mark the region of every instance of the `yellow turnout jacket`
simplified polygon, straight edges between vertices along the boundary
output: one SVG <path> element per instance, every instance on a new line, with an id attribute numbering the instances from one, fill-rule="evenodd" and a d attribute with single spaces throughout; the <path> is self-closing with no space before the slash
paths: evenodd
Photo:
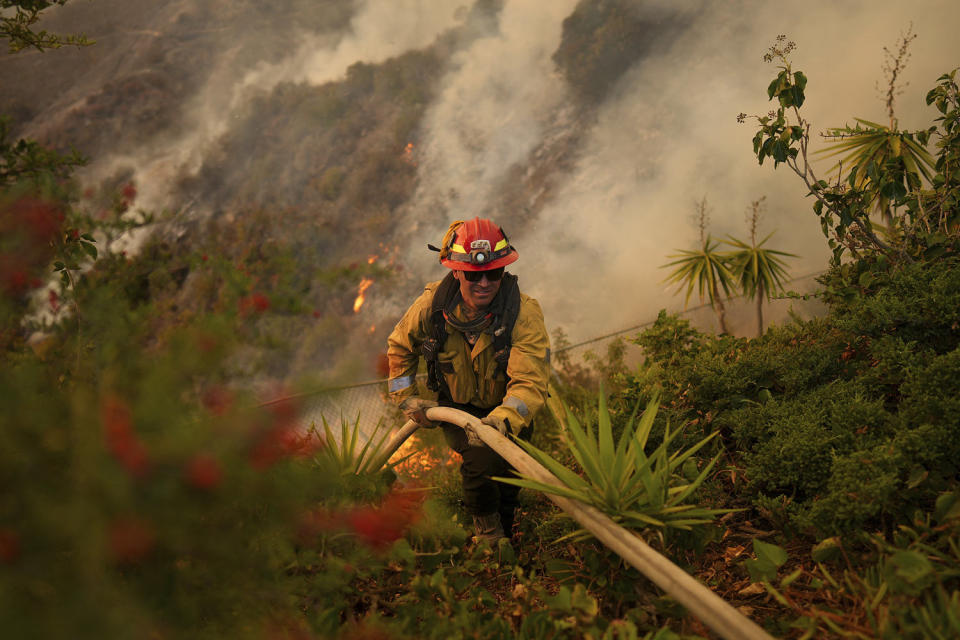
<path id="1" fill-rule="evenodd" d="M 514 433 L 529 424 L 547 400 L 549 340 L 540 306 L 536 299 L 521 293 L 520 309 L 511 336 L 511 349 L 507 367 L 507 378 L 494 375 L 497 364 L 494 357 L 493 336 L 483 332 L 472 347 L 461 332 L 448 323 L 446 329 L 448 336 L 439 355 L 438 365 L 444 376 L 454 402 L 492 409 L 491 414 L 507 419 Z M 390 397 L 397 403 L 417 394 L 415 379 L 419 362 L 421 345 L 430 335 L 431 302 L 441 280 L 429 284 L 400 320 L 388 339 L 389 383 Z M 461 304 L 454 312 L 459 321 L 465 319 Z"/>

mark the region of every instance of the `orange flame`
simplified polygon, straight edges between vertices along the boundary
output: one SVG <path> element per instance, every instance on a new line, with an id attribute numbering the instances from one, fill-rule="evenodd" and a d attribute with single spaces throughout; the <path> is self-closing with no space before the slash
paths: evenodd
<path id="1" fill-rule="evenodd" d="M 373 279 L 364 277 L 361 281 L 358 288 L 358 294 L 355 300 L 353 309 L 355 313 L 359 312 L 365 301 L 365 291 L 373 284 Z"/>
<path id="2" fill-rule="evenodd" d="M 441 458 L 436 456 L 433 452 L 423 449 L 418 437 L 413 437 L 404 442 L 394 455 L 396 459 L 401 459 L 410 456 L 394 468 L 398 474 L 414 479 L 421 479 L 443 469 L 452 469 L 461 462 L 462 458 L 454 452 L 450 451 L 448 456 Z"/>
<path id="3" fill-rule="evenodd" d="M 404 150 L 404 160 L 415 167 L 417 164 L 413 156 L 414 147 L 414 143 L 407 143 L 407 144 Z"/>

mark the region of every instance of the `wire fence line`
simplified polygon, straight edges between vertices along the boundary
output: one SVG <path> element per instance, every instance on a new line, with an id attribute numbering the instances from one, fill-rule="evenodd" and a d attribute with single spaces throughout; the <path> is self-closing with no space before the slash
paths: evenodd
<path id="1" fill-rule="evenodd" d="M 319 389 L 272 400 L 263 405 L 286 401 L 292 402 L 298 407 L 299 425 L 304 431 L 314 426 L 322 432 L 324 421 L 330 426 L 334 436 L 339 439 L 342 421 L 351 429 L 356 426 L 364 439 L 369 440 L 379 433 L 392 429 L 404 418 L 389 399 L 387 379 L 377 379 Z M 783 303 L 807 308 L 801 310 L 801 315 L 817 315 L 822 313 L 822 304 L 790 298 L 770 301 L 766 308 L 768 322 L 797 313 L 795 309 L 789 309 Z M 656 322 L 655 318 L 642 323 L 555 349 L 554 353 L 569 352 L 608 343 L 624 335 L 650 327 Z M 755 308 L 752 303 L 741 295 L 728 299 L 727 313 L 733 323 L 743 326 L 752 319 Z M 690 320 L 696 328 L 712 330 L 713 310 L 708 303 L 673 312 Z M 824 272 L 818 271 L 791 279 L 788 283 L 806 283 Z M 631 358 L 637 360 L 641 357 L 639 346 L 629 344 L 628 363 Z M 420 374 L 417 379 L 424 382 L 426 374 Z M 778 305 L 784 308 L 776 310 Z"/>
<path id="2" fill-rule="evenodd" d="M 613 332 L 574 343 L 553 350 L 554 353 L 561 353 L 577 349 L 595 343 L 615 338 L 631 332 L 648 328 L 656 322 L 656 318 L 642 323 Z M 694 316 L 707 310 L 707 315 L 714 312 L 711 303 L 703 303 L 693 307 L 689 307 L 679 311 L 671 312 L 681 316 Z M 826 272 L 821 270 L 802 275 L 788 280 L 787 284 L 809 281 Z M 742 294 L 727 298 L 726 302 L 732 306 L 738 303 L 748 302 L 754 304 Z M 775 304 L 782 299 L 776 298 L 770 302 Z M 786 300 L 794 300 L 792 297 Z M 728 310 L 733 311 L 735 307 Z"/>

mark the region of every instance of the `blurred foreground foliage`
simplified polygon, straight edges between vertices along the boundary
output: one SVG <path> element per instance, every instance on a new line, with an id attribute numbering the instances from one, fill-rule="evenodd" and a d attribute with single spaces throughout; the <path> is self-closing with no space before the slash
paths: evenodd
<path id="1" fill-rule="evenodd" d="M 41 282 L 19 286 L 20 276 L 2 281 L 4 350 L 0 353 L 0 399 L 5 406 L 0 433 L 0 626 L 11 638 L 460 638 L 468 628 L 479 637 L 636 638 L 644 630 L 663 638 L 677 637 L 659 630 L 667 611 L 648 599 L 639 576 L 603 604 L 584 578 L 616 567 L 615 561 L 594 546 L 545 552 L 542 534 L 531 521 L 524 531 L 531 545 L 518 545 L 517 552 L 470 544 L 456 497 L 429 492 L 391 472 L 356 474 L 333 452 L 338 444 L 299 429 L 297 400 L 263 403 L 297 389 L 261 388 L 237 383 L 249 379 L 236 363 L 252 351 L 282 350 L 282 341 L 272 327 L 287 317 L 314 317 L 310 307 L 297 302 L 298 277 L 284 275 L 285 247 L 265 248 L 256 260 L 240 264 L 212 251 L 174 263 L 162 240 L 148 240 L 135 257 L 113 251 L 99 227 L 77 234 L 101 249 L 70 265 L 70 279 L 42 290 L 56 292 L 60 311 L 52 314 L 49 295 L 38 300 L 29 291 Z M 82 205 L 38 190 L 0 210 L 21 225 L 38 219 L 44 233 L 15 234 L 4 248 L 7 261 L 37 280 L 50 277 L 52 253 L 69 231 Z M 174 310 L 185 286 L 193 292 L 193 304 Z M 330 275 L 327 282 L 354 281 L 353 270 Z M 49 215 L 22 216 L 25 202 Z M 563 526 L 549 521 L 544 542 Z M 532 500 L 527 509 L 544 510 L 544 504 Z M 35 241 L 44 251 L 28 251 Z"/>

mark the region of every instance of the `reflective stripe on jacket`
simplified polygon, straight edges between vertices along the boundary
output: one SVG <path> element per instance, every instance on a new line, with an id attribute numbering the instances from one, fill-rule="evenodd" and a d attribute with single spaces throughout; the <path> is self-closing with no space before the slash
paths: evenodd
<path id="1" fill-rule="evenodd" d="M 448 336 L 439 357 L 439 364 L 454 402 L 492 409 L 491 413 L 508 420 L 514 433 L 531 422 L 546 400 L 549 342 L 540 305 L 535 299 L 521 293 L 520 310 L 512 332 L 510 357 L 507 366 L 508 383 L 502 375 L 495 377 L 496 364 L 491 333 L 482 333 L 472 347 L 463 335 L 448 323 L 446 328 Z M 398 403 L 417 393 L 415 378 L 419 362 L 421 344 L 429 337 L 431 305 L 434 293 L 439 285 L 439 281 L 429 284 L 406 312 L 388 338 L 389 384 L 391 398 Z M 459 307 L 455 314 L 463 320 Z"/>

